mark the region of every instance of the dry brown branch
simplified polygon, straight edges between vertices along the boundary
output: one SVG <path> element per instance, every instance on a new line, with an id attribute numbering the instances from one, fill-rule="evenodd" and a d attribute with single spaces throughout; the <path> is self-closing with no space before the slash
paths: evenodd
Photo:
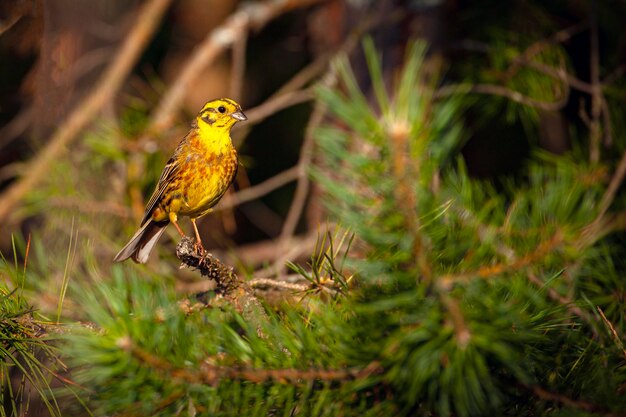
<path id="1" fill-rule="evenodd" d="M 514 63 L 506 72 L 508 78 L 521 66 L 530 64 L 528 63 L 538 63 L 531 59 L 546 48 L 551 45 L 564 42 L 568 40 L 573 36 L 579 33 L 588 27 L 587 22 L 583 22 L 556 32 L 550 36 L 533 43 L 528 47 L 514 60 Z"/>
<path id="2" fill-rule="evenodd" d="M 313 93 L 308 89 L 298 91 L 326 70 L 330 61 L 340 53 L 348 53 L 354 49 L 363 33 L 384 21 L 392 22 L 398 19 L 400 15 L 394 14 L 390 16 L 373 18 L 366 18 L 359 27 L 355 28 L 351 34 L 346 39 L 335 51 L 322 55 L 305 67 L 271 95 L 264 103 L 252 109 L 245 111 L 249 118 L 249 122 L 244 126 L 261 121 L 267 117 L 284 108 L 307 101 L 314 98 Z"/>
<path id="3" fill-rule="evenodd" d="M 314 131 L 321 123 L 326 112 L 326 107 L 318 101 L 314 108 L 306 128 L 304 141 L 300 153 L 298 164 L 298 179 L 295 194 L 281 233 L 281 241 L 289 236 L 293 235 L 305 204 L 305 201 L 308 194 L 310 183 L 307 170 L 311 163 L 313 158 Z"/>
<path id="4" fill-rule="evenodd" d="M 207 384 L 213 385 L 224 379 L 236 379 L 249 381 L 255 383 L 261 383 L 271 381 L 275 381 L 283 384 L 292 383 L 303 383 L 316 380 L 325 381 L 345 381 L 357 379 L 363 379 L 382 372 L 381 365 L 377 362 L 373 362 L 364 368 L 328 369 L 318 369 L 314 368 L 304 369 L 265 369 L 243 368 L 235 368 L 213 365 L 209 363 L 205 362 L 201 368 L 203 382 Z"/>
<path id="5" fill-rule="evenodd" d="M 281 110 L 313 99 L 314 97 L 313 93 L 310 90 L 306 89 L 304 90 L 298 90 L 286 93 L 269 99 L 258 106 L 245 111 L 246 115 L 248 116 L 248 120 L 245 125 L 241 125 L 244 127 L 261 122 L 266 118 Z"/>
<path id="6" fill-rule="evenodd" d="M 609 85 L 611 84 L 622 77 L 626 71 L 626 65 L 622 64 L 613 70 L 603 79 L 602 84 L 605 85 Z"/>
<path id="7" fill-rule="evenodd" d="M 549 65 L 535 61 L 522 61 L 521 58 L 516 58 L 512 61 L 516 63 L 518 62 L 554 78 L 567 82 L 571 88 L 590 94 L 593 88 L 592 85 L 577 78 L 561 68 L 555 68 Z"/>
<path id="8" fill-rule="evenodd" d="M 216 285 L 215 290 L 216 294 L 233 306 L 247 319 L 257 324 L 260 333 L 260 323 L 267 318 L 264 308 L 256 297 L 251 287 L 234 273 L 233 268 L 222 263 L 216 258 L 205 251 L 199 251 L 195 245 L 193 239 L 185 236 L 176 247 L 176 254 L 183 264 L 182 266 L 198 270 L 204 276 L 215 281 Z"/>
<path id="9" fill-rule="evenodd" d="M 259 266 L 273 261 L 278 256 L 284 255 L 276 252 L 276 241 L 271 239 L 237 247 L 232 253 L 227 252 L 213 251 L 215 253 L 227 262 L 234 264 L 240 263 L 249 266 Z M 294 259 L 310 254 L 314 248 L 317 240 L 317 233 L 311 233 L 303 236 L 293 236 L 288 242 L 290 259 Z M 272 274 L 268 271 L 273 269 L 269 268 L 265 270 L 256 271 L 255 275 L 262 277 L 266 277 Z"/>
<path id="10" fill-rule="evenodd" d="M 25 169 L 25 164 L 20 162 L 14 162 L 3 166 L 0 170 L 0 182 L 3 182 L 12 178 L 20 174 Z"/>
<path id="11" fill-rule="evenodd" d="M 463 272 L 456 274 L 447 274 L 440 277 L 439 282 L 444 289 L 448 289 L 455 283 L 469 280 L 476 277 L 483 279 L 487 279 L 510 271 L 515 271 L 528 266 L 532 263 L 548 255 L 563 243 L 563 237 L 561 233 L 557 231 L 550 238 L 539 243 L 534 250 L 510 262 L 484 266 L 475 271 Z"/>
<path id="12" fill-rule="evenodd" d="M 582 400 L 574 399 L 562 394 L 548 391 L 538 386 L 524 387 L 530 390 L 534 395 L 543 400 L 557 403 L 569 407 L 593 413 L 600 413 L 606 416 L 617 417 L 624 417 L 626 414 L 622 413 L 612 413 L 607 407 L 595 404 Z"/>
<path id="13" fill-rule="evenodd" d="M 445 292 L 441 292 L 439 295 L 441 301 L 450 315 L 453 327 L 455 332 L 456 340 L 460 348 L 463 349 L 467 346 L 472 336 L 472 335 L 466 323 L 462 312 L 457 300 L 450 296 Z"/>
<path id="14" fill-rule="evenodd" d="M 522 55 L 523 58 L 529 59 L 542 51 L 546 47 L 551 44 L 562 43 L 568 40 L 573 36 L 585 30 L 588 26 L 588 22 L 582 22 L 556 32 L 547 38 L 535 42 L 528 47 Z"/>
<path id="15" fill-rule="evenodd" d="M 219 55 L 252 29 L 258 30 L 275 17 L 295 9 L 307 7 L 325 0 L 269 0 L 264 2 L 244 3 L 221 25 L 212 30 L 194 52 L 182 70 L 179 76 L 161 99 L 149 122 L 145 137 L 157 134 L 168 129 L 172 125 L 176 112 L 193 82 L 207 66 L 211 64 Z"/>
<path id="16" fill-rule="evenodd" d="M 606 228 L 606 232 L 621 231 L 626 230 L 626 211 L 622 211 L 611 215 L 609 219 L 605 223 Z"/>
<path id="17" fill-rule="evenodd" d="M 608 147 L 613 144 L 613 131 L 610 110 L 608 103 L 605 97 L 603 95 L 602 100 L 602 111 L 603 121 L 602 119 L 604 130 L 604 145 Z"/>
<path id="18" fill-rule="evenodd" d="M 614 199 L 616 194 L 626 175 L 626 152 L 624 152 L 616 169 L 602 198 L 599 204 L 599 210 L 598 219 L 604 216 L 608 210 Z"/>
<path id="19" fill-rule="evenodd" d="M 276 252 L 284 256 L 277 256 L 274 264 L 271 270 L 277 273 L 282 270 L 282 266 L 289 257 L 287 255 L 287 242 L 294 233 L 299 219 L 304 208 L 310 185 L 307 170 L 313 158 L 313 135 L 314 131 L 322 121 L 326 110 L 325 106 L 319 102 L 317 102 L 311 115 L 306 129 L 304 141 L 297 166 L 297 171 L 298 179 L 295 194 L 288 212 L 287 217 L 283 225 L 280 237 L 276 248 Z"/>
<path id="20" fill-rule="evenodd" d="M 6 220 L 20 200 L 36 185 L 45 177 L 49 170 L 50 165 L 63 153 L 68 146 L 88 124 L 107 101 L 118 91 L 127 75 L 131 70 L 158 26 L 165 11 L 172 0 L 150 0 L 139 10 L 137 19 L 132 30 L 125 39 L 119 52 L 94 89 L 75 109 L 56 131 L 48 141 L 46 146 L 29 162 L 25 174 L 8 187 L 0 197 L 0 219 Z"/>
<path id="21" fill-rule="evenodd" d="M 11 16 L 7 19 L 3 19 L 0 23 L 0 36 L 1 36 L 6 32 L 12 28 L 16 23 L 20 21 L 23 16 L 24 16 L 23 11 L 18 11 L 18 13 L 16 13 L 12 16 Z"/>
<path id="22" fill-rule="evenodd" d="M 583 243 L 595 241 L 604 235 L 611 232 L 624 229 L 624 222 L 625 218 L 623 213 L 608 217 L 607 213 L 613 201 L 618 190 L 626 176 L 626 152 L 624 152 L 616 169 L 598 206 L 598 214 L 592 223 L 585 228 L 583 232 Z"/>
<path id="23" fill-rule="evenodd" d="M 512 64 L 504 73 L 503 78 L 509 79 L 516 70 L 521 66 L 527 66 L 554 78 L 560 80 L 567 82 L 571 88 L 591 94 L 593 88 L 591 84 L 581 80 L 563 69 L 554 67 L 531 59 L 539 50 L 534 50 L 534 45 L 541 44 L 542 48 L 553 42 L 550 40 L 561 41 L 566 40 L 558 35 L 565 33 L 572 35 L 585 28 L 587 24 L 581 24 L 557 33 L 553 37 L 539 41 L 532 45 L 519 55 L 511 59 Z M 488 53 L 492 48 L 489 44 L 468 40 L 461 43 L 462 48 L 483 53 Z"/>
<path id="24" fill-rule="evenodd" d="M 331 60 L 336 56 L 337 52 L 333 52 L 324 55 L 317 58 L 301 70 L 271 95 L 269 99 L 272 99 L 282 95 L 302 88 L 318 76 L 325 72 Z M 344 50 L 340 47 L 339 51 Z"/>
<path id="25" fill-rule="evenodd" d="M 216 292 L 225 297 L 240 288 L 246 290 L 246 283 L 236 275 L 231 267 L 226 266 L 210 254 L 199 250 L 195 245 L 193 239 L 184 236 L 176 248 L 176 254 L 183 264 L 182 266 L 198 270 L 202 275 L 216 282 Z"/>
<path id="26" fill-rule="evenodd" d="M 342 381 L 366 378 L 382 372 L 381 364 L 375 361 L 363 368 L 329 369 L 318 369 L 314 368 L 304 369 L 264 369 L 215 365 L 212 358 L 205 360 L 199 369 L 187 368 L 178 368 L 164 359 L 144 350 L 138 346 L 129 338 L 125 337 L 118 341 L 118 346 L 128 352 L 136 359 L 156 370 L 165 373 L 171 378 L 191 384 L 198 384 L 217 385 L 221 380 L 228 379 L 243 380 L 255 383 L 260 383 L 272 381 L 283 383 L 304 383 L 315 380 L 328 381 Z"/>
<path id="27" fill-rule="evenodd" d="M 548 111 L 555 111 L 564 107 L 569 97 L 569 85 L 563 80 L 565 89 L 558 101 L 552 102 L 548 102 L 537 100 L 503 86 L 492 84 L 477 84 L 463 83 L 444 86 L 435 91 L 434 98 L 440 98 L 456 94 L 460 94 L 475 93 L 501 96 L 509 99 L 517 103 Z"/>
<path id="28" fill-rule="evenodd" d="M 257 199 L 297 179 L 300 168 L 296 166 L 276 175 L 263 182 L 249 188 L 244 189 L 230 196 L 228 200 L 223 202 L 217 206 L 214 210 L 217 211 L 228 209 L 247 202 Z"/>
<path id="29" fill-rule="evenodd" d="M 255 278 L 247 283 L 253 288 L 270 288 L 282 290 L 287 290 L 295 292 L 302 292 L 306 291 L 310 289 L 310 285 L 300 283 L 286 282 L 286 281 L 267 278 Z"/>
<path id="30" fill-rule="evenodd" d="M 575 34 L 588 27 L 588 23 L 582 23 L 557 32 L 549 38 L 538 41 L 529 47 L 517 57 L 512 59 L 512 64 L 505 72 L 507 79 L 521 66 L 527 66 L 564 82 L 568 88 L 573 88 L 591 95 L 592 99 L 592 117 L 588 116 L 581 106 L 580 116 L 591 131 L 590 153 L 592 161 L 599 157 L 600 136 L 602 135 L 600 121 L 601 116 L 604 130 L 604 143 L 609 146 L 612 142 L 611 118 L 607 102 L 602 93 L 602 87 L 612 82 L 615 75 L 621 73 L 620 68 L 600 82 L 597 60 L 598 48 L 593 46 L 594 37 L 592 29 L 592 76 L 592 83 L 584 82 L 563 69 L 550 66 L 531 59 L 548 45 L 565 41 Z M 555 103 L 538 102 L 526 97 L 517 96 L 517 92 L 507 91 L 498 86 L 488 86 L 485 92 L 490 94 L 503 95 L 512 99 L 519 98 L 521 103 L 546 110 L 553 110 L 562 108 L 566 103 L 569 94 L 563 95 L 562 99 Z M 489 45 L 469 41 L 465 41 L 464 47 L 480 52 L 487 53 L 490 49 Z M 595 40 L 597 44 L 597 26 Z"/>
<path id="31" fill-rule="evenodd" d="M 33 114 L 33 108 L 32 106 L 22 110 L 8 123 L 0 129 L 0 151 L 2 149 L 27 130 L 31 123 Z"/>

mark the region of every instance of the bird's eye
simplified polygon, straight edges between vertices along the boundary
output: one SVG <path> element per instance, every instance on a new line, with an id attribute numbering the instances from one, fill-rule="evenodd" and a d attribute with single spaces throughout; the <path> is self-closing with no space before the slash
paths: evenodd
<path id="1" fill-rule="evenodd" d="M 219 106 L 217 110 L 221 113 L 225 113 L 226 110 L 224 106 Z"/>

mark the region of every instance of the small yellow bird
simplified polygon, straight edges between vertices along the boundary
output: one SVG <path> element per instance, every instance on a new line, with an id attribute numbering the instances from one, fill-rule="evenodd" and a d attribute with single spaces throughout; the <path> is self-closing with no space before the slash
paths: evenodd
<path id="1" fill-rule="evenodd" d="M 203 248 L 196 223 L 196 219 L 210 212 L 212 207 L 220 200 L 235 178 L 238 166 L 237 154 L 230 137 L 230 131 L 234 124 L 248 119 L 235 101 L 225 98 L 211 100 L 205 104 L 192 123 L 191 129 L 179 144 L 163 170 L 155 190 L 146 207 L 141 227 L 124 247 L 114 258 L 114 262 L 121 262 L 129 258 L 138 263 L 146 262 L 154 246 L 170 222 L 174 225 L 181 236 L 185 236 L 177 221 L 179 215 L 189 217 L 193 226 L 198 247 Z"/>

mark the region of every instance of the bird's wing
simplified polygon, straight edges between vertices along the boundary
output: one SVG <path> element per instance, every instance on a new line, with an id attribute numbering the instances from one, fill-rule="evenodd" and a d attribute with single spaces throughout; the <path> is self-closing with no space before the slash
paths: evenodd
<path id="1" fill-rule="evenodd" d="M 187 137 L 185 137 L 178 146 L 170 159 L 169 159 L 162 172 L 154 192 L 146 206 L 143 218 L 141 224 L 142 226 L 149 218 L 150 220 L 153 211 L 165 191 L 181 169 L 180 153 L 182 153 L 187 141 Z"/>

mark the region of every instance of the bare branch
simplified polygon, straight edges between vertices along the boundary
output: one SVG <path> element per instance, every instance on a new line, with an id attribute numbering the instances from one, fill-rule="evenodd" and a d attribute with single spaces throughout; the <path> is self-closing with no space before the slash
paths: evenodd
<path id="1" fill-rule="evenodd" d="M 259 198 L 297 179 L 301 170 L 299 166 L 296 166 L 280 173 L 259 184 L 249 188 L 244 189 L 230 196 L 229 200 L 221 202 L 213 211 L 219 211 L 231 208 L 236 206 Z"/>
<path id="2" fill-rule="evenodd" d="M 22 110 L 8 123 L 0 129 L 0 150 L 27 130 L 31 123 L 33 114 L 33 107 L 29 107 Z"/>
<path id="3" fill-rule="evenodd" d="M 616 169 L 602 198 L 599 205 L 599 210 L 598 219 L 604 216 L 608 210 L 614 199 L 616 194 L 626 175 L 626 152 L 624 152 Z"/>
<path id="4" fill-rule="evenodd" d="M 626 414 L 622 413 L 613 413 L 604 406 L 602 406 L 578 399 L 574 399 L 560 393 L 551 392 L 538 386 L 525 387 L 530 390 L 539 398 L 546 401 L 556 402 L 565 406 L 593 413 L 601 413 L 607 416 L 625 416 Z"/>
<path id="5" fill-rule="evenodd" d="M 117 92 L 151 38 L 171 0 L 152 0 L 139 10 L 137 20 L 131 32 L 126 38 L 119 52 L 94 89 L 86 98 L 70 115 L 47 142 L 46 146 L 28 163 L 28 167 L 24 170 L 26 174 L 10 185 L 0 197 L 0 219 L 6 219 L 12 212 L 14 208 L 24 196 L 29 191 L 45 177 L 50 165 L 63 153 L 68 146 L 88 124 L 107 101 Z"/>
<path id="6" fill-rule="evenodd" d="M 298 164 L 298 180 L 295 194 L 281 233 L 281 239 L 293 235 L 302 212 L 309 189 L 310 182 L 308 176 L 307 169 L 311 163 L 313 156 L 313 143 L 314 131 L 321 123 L 326 111 L 325 105 L 317 103 L 312 113 L 307 126 Z"/>
<path id="7" fill-rule="evenodd" d="M 245 318 L 257 323 L 257 328 L 260 333 L 260 324 L 263 320 L 267 320 L 267 315 L 263 307 L 248 284 L 241 279 L 234 273 L 233 268 L 224 264 L 210 254 L 205 251 L 199 251 L 192 239 L 185 236 L 177 246 L 176 251 L 176 255 L 182 262 L 185 267 L 196 269 L 204 276 L 215 281 L 216 285 L 215 291 L 218 295 L 236 308 Z"/>
<path id="8" fill-rule="evenodd" d="M 463 272 L 455 274 L 447 274 L 440 277 L 438 281 L 444 289 L 450 288 L 454 283 L 466 281 L 476 277 L 484 279 L 490 278 L 504 273 L 510 271 L 517 271 L 544 257 L 553 251 L 564 242 L 563 234 L 557 231 L 549 238 L 539 243 L 536 248 L 532 251 L 507 263 L 501 263 L 482 267 L 475 271 Z"/>
<path id="9" fill-rule="evenodd" d="M 272 19 L 293 9 L 306 7 L 325 0 L 291 0 L 289 1 L 268 1 L 257 3 L 244 3 L 222 24 L 209 33 L 202 43 L 197 47 L 178 77 L 164 95 L 151 118 L 143 138 L 154 135 L 167 129 L 172 125 L 176 112 L 193 82 L 207 66 L 211 64 L 222 52 L 233 45 L 237 39 L 241 38 L 251 29 L 260 29 Z"/>
<path id="10" fill-rule="evenodd" d="M 588 22 L 582 22 L 556 32 L 550 36 L 533 43 L 528 47 L 513 61 L 516 65 L 511 66 L 506 72 L 509 76 L 517 70 L 522 65 L 527 65 L 531 63 L 539 63 L 531 59 L 549 46 L 558 43 L 562 43 L 568 40 L 575 35 L 586 29 L 588 26 Z"/>
<path id="11" fill-rule="evenodd" d="M 316 380 L 329 381 L 336 381 L 362 379 L 382 372 L 382 366 L 375 361 L 362 368 L 328 369 L 311 368 L 307 369 L 296 369 L 292 368 L 282 369 L 268 369 L 215 365 L 213 358 L 206 359 L 198 370 L 190 368 L 179 368 L 164 359 L 144 350 L 138 346 L 127 336 L 118 340 L 118 346 L 131 354 L 137 359 L 154 369 L 165 373 L 177 380 L 192 384 L 200 384 L 215 385 L 224 379 L 244 380 L 254 383 L 260 383 L 272 381 L 283 383 L 305 383 Z"/>
<path id="12" fill-rule="evenodd" d="M 212 252 L 223 259 L 227 262 L 233 264 L 243 264 L 249 266 L 260 266 L 271 262 L 277 258 L 285 255 L 276 251 L 276 240 L 272 239 L 267 240 L 240 246 L 231 251 L 226 251 L 212 250 Z M 310 255 L 314 248 L 317 240 L 317 233 L 309 233 L 308 235 L 300 236 L 295 236 L 289 239 L 288 244 L 289 249 L 288 251 L 289 259 L 293 259 Z M 255 271 L 255 275 L 261 277 L 271 276 L 273 269 L 269 267 L 265 269 Z"/>
<path id="13" fill-rule="evenodd" d="M 243 127 L 258 123 L 268 117 L 281 110 L 313 99 L 314 97 L 311 91 L 307 89 L 303 90 L 299 90 L 283 94 L 269 99 L 260 105 L 246 111 L 246 115 L 248 116 L 248 121 Z"/>
<path id="14" fill-rule="evenodd" d="M 253 288 L 263 288 L 267 287 L 282 290 L 287 290 L 295 292 L 302 292 L 306 291 L 310 289 L 310 285 L 300 283 L 296 283 L 288 282 L 281 280 L 266 278 L 255 278 L 247 283 Z"/>
<path id="15" fill-rule="evenodd" d="M 462 94 L 473 93 L 495 95 L 504 97 L 521 104 L 540 109 L 550 111 L 555 111 L 564 107 L 569 97 L 569 91 L 568 84 L 564 83 L 566 90 L 562 95 L 560 99 L 554 102 L 547 102 L 534 99 L 500 85 L 490 84 L 478 84 L 462 83 L 460 84 L 449 85 L 439 88 L 434 94 L 434 98 L 440 98 L 456 94 Z"/>
<path id="16" fill-rule="evenodd" d="M 22 12 L 18 12 L 20 13 L 16 13 L 12 16 L 5 20 L 1 22 L 0 23 L 0 36 L 2 35 L 13 27 L 24 15 Z"/>

